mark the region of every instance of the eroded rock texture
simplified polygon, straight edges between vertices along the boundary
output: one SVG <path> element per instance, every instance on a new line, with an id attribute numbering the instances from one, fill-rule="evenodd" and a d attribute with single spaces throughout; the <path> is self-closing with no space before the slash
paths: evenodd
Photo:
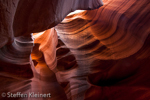
<path id="1" fill-rule="evenodd" d="M 101 0 L 31 0 L 1 0 L 0 3 L 0 69 L 0 76 L 1 84 L 0 93 L 6 92 L 10 92 L 14 93 L 18 92 L 27 93 L 31 92 L 40 93 L 51 93 L 51 98 L 36 98 L 40 100 L 115 100 L 150 100 L 150 75 L 149 77 L 150 69 L 150 26 L 150 0 L 103 0 L 103 4 Z M 86 10 L 79 13 L 67 16 L 66 15 L 70 12 L 76 10 L 77 9 L 81 9 Z M 34 98 L 14 98 L 16 99 L 35 100 Z M 2 95 L 0 99 L 8 100 L 8 97 L 3 98 Z M 94 10 L 88 10 L 90 9 L 96 9 Z"/>
<path id="2" fill-rule="evenodd" d="M 72 98 L 76 100 L 86 89 L 85 100 L 139 100 L 146 100 L 150 99 L 150 93 L 149 89 L 150 83 L 149 70 L 150 62 L 149 64 L 150 56 L 150 50 L 149 46 L 150 40 L 149 41 L 150 25 L 150 15 L 148 14 L 150 11 L 149 1 L 147 0 L 142 1 L 132 0 L 108 0 L 104 2 L 104 6 L 103 6 L 96 10 L 89 11 L 85 11 L 79 14 L 72 15 L 65 18 L 62 23 L 55 27 L 56 31 L 61 39 L 74 55 L 78 63 L 78 67 L 68 71 L 59 73 L 59 80 L 65 82 L 69 80 L 68 84 L 66 87 L 70 86 L 70 91 Z M 60 80 L 64 78 L 66 80 Z"/>
<path id="3" fill-rule="evenodd" d="M 60 23 L 66 16 L 68 14 L 72 11 L 79 9 L 86 10 L 90 10 L 98 8 L 103 4 L 101 0 L 43 0 L 0 0 L 0 77 L 1 83 L 0 94 L 2 94 L 0 98 L 5 100 L 10 99 L 14 100 L 18 99 L 22 99 L 35 100 L 35 98 L 28 97 L 23 98 L 19 97 L 14 97 L 8 98 L 6 93 L 4 98 L 3 92 L 8 93 L 6 92 L 15 93 L 20 92 L 26 94 L 30 92 L 39 93 L 51 93 L 51 100 L 66 100 L 67 97 L 64 91 L 56 79 L 55 74 L 57 71 L 56 67 L 57 65 L 56 52 L 56 48 L 58 39 L 57 38 L 57 34 L 53 34 L 55 30 L 49 29 Z M 45 34 L 40 36 L 38 41 L 38 35 L 35 40 L 33 42 L 32 33 L 44 31 L 47 30 Z M 36 98 L 40 100 L 45 99 L 50 99 L 48 98 Z M 72 54 L 73 58 L 75 61 L 75 57 Z M 31 54 L 32 51 L 32 56 Z"/>

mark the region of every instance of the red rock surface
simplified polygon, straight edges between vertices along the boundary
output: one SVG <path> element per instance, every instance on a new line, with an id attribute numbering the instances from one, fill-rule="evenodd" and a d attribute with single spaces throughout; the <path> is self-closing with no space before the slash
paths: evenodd
<path id="1" fill-rule="evenodd" d="M 24 0 L 1 0 L 0 3 L 0 82 L 0 94 L 10 92 L 14 93 L 18 92 L 25 93 L 33 92 L 38 93 L 51 93 L 51 98 L 36 98 L 39 100 L 112 100 L 150 100 L 150 75 L 149 77 L 150 69 L 150 13 L 150 0 L 103 0 L 103 4 L 101 0 Z M 8 98 L 0 96 L 1 100 L 5 100 L 9 99 L 16 100 L 35 100 L 35 98 Z M 76 9 L 84 10 L 84 11 L 66 16 L 72 11 L 78 10 Z"/>

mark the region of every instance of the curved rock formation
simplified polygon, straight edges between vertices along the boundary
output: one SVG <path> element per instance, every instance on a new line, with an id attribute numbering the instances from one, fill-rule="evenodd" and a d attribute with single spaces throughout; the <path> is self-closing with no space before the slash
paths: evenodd
<path id="1" fill-rule="evenodd" d="M 126 100 L 150 100 L 150 93 L 149 89 L 150 79 L 149 75 L 150 69 L 150 44 L 150 13 L 150 2 L 147 0 L 103 0 L 104 4 L 101 0 L 47 0 L 1 0 L 0 3 L 0 74 L 1 85 L 0 94 L 10 92 L 14 93 L 18 92 L 27 93 L 31 92 L 40 93 L 51 93 L 51 98 L 37 98 L 40 100 L 48 99 L 55 100 Z M 81 9 L 86 10 L 79 13 L 71 14 L 67 16 L 68 13 L 77 9 Z M 24 98 L 31 100 L 36 98 Z M 10 99 L 1 97 L 0 97 L 0 99 Z M 23 98 L 14 98 L 17 99 L 25 99 Z"/>
<path id="2" fill-rule="evenodd" d="M 32 54 L 32 60 L 31 58 L 31 54 L 33 46 L 33 41 L 30 33 L 43 31 L 52 27 L 60 23 L 65 17 L 68 13 L 77 9 L 81 9 L 85 10 L 90 9 L 95 9 L 103 5 L 101 0 L 44 0 L 46 1 L 40 0 L 2 0 L 0 2 L 0 57 L 1 55 L 0 62 L 0 77 L 2 87 L 0 90 L 0 94 L 9 92 L 13 93 L 20 92 L 26 94 L 30 92 L 41 93 L 50 93 L 54 96 L 50 98 L 52 99 L 59 100 L 60 98 L 66 100 L 66 96 L 64 92 L 56 80 L 55 75 L 51 70 L 55 71 L 56 63 L 57 65 L 56 58 L 56 53 L 57 38 L 53 39 L 52 33 L 47 32 L 48 34 L 43 39 L 48 41 L 44 42 L 36 38 L 35 42 L 35 46 Z M 2 94 L 0 98 L 5 100 L 9 99 L 6 94 L 4 99 Z M 18 97 L 14 99 L 21 99 L 23 98 Z M 39 55 L 40 57 L 40 61 L 36 61 L 38 60 Z M 50 47 L 49 44 L 53 44 Z M 34 50 L 36 54 L 34 56 Z M 15 86 L 15 89 L 11 88 Z M 58 91 L 55 91 L 56 87 Z M 7 87 L 8 88 L 4 88 L 4 86 Z M 26 99 L 31 99 L 30 97 Z M 35 48 L 37 48 L 37 52 L 36 50 Z M 49 49 L 51 52 L 50 54 Z M 43 98 L 38 98 L 41 99 Z"/>
<path id="3" fill-rule="evenodd" d="M 13 1 L 7 0 L 1 0 L 0 3 L 0 22 L 1 31 L 0 29 L 1 39 L 1 43 L 0 47 L 2 47 L 6 44 L 13 41 L 13 36 L 17 36 L 28 35 L 34 32 L 38 32 L 43 31 L 52 27 L 56 25 L 62 21 L 68 13 L 77 9 L 84 9 L 82 10 L 90 9 L 94 9 L 99 7 L 102 6 L 102 1 L 100 0 L 75 0 L 77 1 L 73 0 L 45 0 L 47 1 L 39 0 L 34 0 L 30 1 L 22 0 L 11 0 Z"/>
<path id="4" fill-rule="evenodd" d="M 78 68 L 76 68 L 75 76 L 71 70 L 67 72 L 62 72 L 59 77 L 60 79 L 65 78 L 64 82 L 69 76 L 70 88 L 70 92 L 72 95 L 72 99 L 78 100 L 83 91 L 87 89 L 84 99 L 89 100 L 93 99 L 94 100 L 125 100 L 129 99 L 134 100 L 145 100 L 150 99 L 149 82 L 150 77 L 148 76 L 150 63 L 149 62 L 149 44 L 150 42 L 149 37 L 150 29 L 149 31 L 150 23 L 150 15 L 148 14 L 150 10 L 149 1 L 147 0 L 142 1 L 130 0 L 123 1 L 111 0 L 105 0 L 103 6 L 96 10 L 89 11 L 85 11 L 81 13 L 73 15 L 68 16 L 63 20 L 64 21 L 55 27 L 55 28 L 60 38 L 75 56 L 78 63 Z M 83 81 L 84 85 L 81 85 Z M 67 73 L 67 76 L 63 76 L 66 74 Z M 74 86 L 76 88 L 71 88 Z M 84 81 L 87 80 L 88 82 Z M 86 88 L 91 87 L 88 89 Z"/>
<path id="5" fill-rule="evenodd" d="M 53 27 L 62 21 L 68 13 L 77 9 L 81 9 L 85 10 L 88 9 L 92 9 L 100 7 L 102 5 L 102 1 L 100 0 L 63 0 L 45 0 L 47 1 L 39 0 L 31 0 L 33 1 L 20 0 L 18 4 L 14 18 L 13 27 L 14 31 L 14 35 L 17 36 L 24 35 L 21 33 L 27 34 L 35 32 L 39 32 L 50 28 Z M 28 6 L 23 6 L 26 5 Z"/>

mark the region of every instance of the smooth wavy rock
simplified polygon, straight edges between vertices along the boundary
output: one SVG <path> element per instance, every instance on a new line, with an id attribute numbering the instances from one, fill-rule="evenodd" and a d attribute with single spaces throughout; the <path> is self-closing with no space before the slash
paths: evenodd
<path id="1" fill-rule="evenodd" d="M 46 31 L 49 35 L 51 36 L 40 37 L 46 41 L 44 42 L 40 40 L 34 45 L 43 44 L 39 46 L 39 52 L 40 52 L 39 56 L 42 57 L 40 64 L 37 60 L 38 53 L 35 57 L 36 60 L 34 60 L 34 56 L 32 55 L 34 62 L 31 58 L 31 53 L 33 46 L 33 41 L 31 37 L 31 33 L 43 31 L 53 27 L 62 21 L 68 13 L 77 9 L 84 9 L 82 10 L 91 9 L 95 9 L 103 5 L 101 0 L 0 0 L 0 76 L 0 80 L 2 81 L 1 85 L 9 88 L 1 88 L 0 93 L 9 91 L 15 93 L 16 91 L 26 93 L 30 91 L 43 93 L 48 92 L 52 93 L 53 97 L 50 99 L 55 99 L 59 100 L 60 98 L 66 100 L 66 97 L 63 91 L 57 81 L 54 74 L 51 70 L 55 71 L 56 66 L 57 62 L 56 57 L 56 53 L 57 38 L 53 39 L 53 35 L 58 35 L 54 34 L 49 34 L 49 30 Z M 13 89 L 11 88 L 17 83 L 18 88 Z M 56 86 L 57 90 L 58 88 L 58 92 L 53 92 Z M 53 83 L 50 83 L 49 79 L 53 80 Z M 47 91 L 43 89 L 49 87 Z M 36 88 L 40 86 L 42 88 Z M 19 97 L 15 99 L 20 99 Z M 4 98 L 5 100 L 8 98 Z M 38 66 L 35 68 L 33 67 Z M 38 98 L 41 99 L 43 98 Z"/>
<path id="2" fill-rule="evenodd" d="M 57 63 L 56 56 L 56 49 L 58 38 L 57 40 L 57 35 L 54 29 L 54 28 L 47 30 L 43 33 L 39 34 L 41 33 L 34 33 L 34 39 L 35 37 L 34 43 L 36 44 L 40 44 L 38 49 L 43 53 L 46 64 L 48 65 L 50 69 L 54 71 L 56 67 Z M 36 54 L 36 52 L 33 56 L 32 54 L 32 59 L 33 59 L 37 60 L 36 59 L 41 57 L 41 54 L 39 53 Z M 38 54 L 40 55 L 37 55 Z"/>
<path id="3" fill-rule="evenodd" d="M 127 57 L 137 52 L 143 45 L 146 39 L 150 32 L 149 27 L 149 15 L 147 15 L 149 7 L 149 1 L 145 0 L 141 3 L 140 1 L 132 0 L 122 1 L 118 2 L 115 0 L 111 0 L 109 3 L 94 11 L 85 11 L 84 13 L 77 15 L 71 16 L 65 19 L 62 23 L 55 27 L 60 36 L 62 37 L 63 41 L 69 41 L 68 36 L 70 37 L 70 41 L 71 42 L 67 43 L 68 48 L 77 49 L 80 51 L 77 55 L 80 55 L 79 59 L 90 59 L 93 52 L 99 59 L 119 59 Z M 97 49 L 92 48 L 92 50 L 87 50 L 83 53 L 81 49 L 85 50 L 84 49 L 86 44 L 91 44 L 93 47 L 92 43 L 100 46 L 97 46 Z M 79 41 L 75 43 L 73 42 L 78 40 L 77 39 L 78 37 Z M 95 52 L 99 52 L 100 53 L 95 53 Z M 99 41 L 99 43 L 97 42 L 95 41 Z M 101 51 L 99 50 L 101 47 Z M 136 7 L 139 6 L 138 8 Z M 143 34 L 140 33 L 142 32 Z M 82 42 L 85 41 L 87 42 Z"/>
<path id="4" fill-rule="evenodd" d="M 150 100 L 150 79 L 149 75 L 150 71 L 150 34 L 150 0 L 103 0 L 105 6 L 99 7 L 103 4 L 101 0 L 26 0 L 1 0 L 0 3 L 0 76 L 0 93 L 9 91 L 14 93 L 18 92 L 27 93 L 32 92 L 47 93 L 51 93 L 51 100 L 129 100 Z M 64 20 L 62 19 L 70 12 L 77 9 L 83 9 L 86 10 L 72 15 L 68 15 Z M 34 41 L 34 48 L 31 33 L 33 33 Z M 0 97 L 0 99 L 9 99 L 5 98 Z M 90 9 L 94 9 L 99 8 L 95 10 L 87 10 Z M 35 33 L 43 31 L 43 33 Z M 23 98 L 15 98 L 19 100 Z M 43 98 L 39 98 L 39 100 L 43 100 Z"/>
<path id="5" fill-rule="evenodd" d="M 18 78 L 31 78 L 33 77 L 33 73 L 31 67 L 32 60 L 31 62 L 30 57 L 31 59 L 30 55 L 33 47 L 33 41 L 31 37 L 32 36 L 26 37 L 22 37 L 24 36 L 15 38 L 14 42 L 12 44 L 6 45 L 0 49 L 0 55 L 1 71 L 1 75 L 4 75 L 5 77 Z"/>
<path id="6" fill-rule="evenodd" d="M 50 73 L 49 74 L 46 70 L 46 66 L 47 68 L 49 67 L 55 74 L 58 82 L 63 88 L 67 97 L 67 100 L 82 100 L 84 99 L 84 95 L 86 91 L 89 87 L 88 83 L 84 74 L 86 75 L 84 72 L 82 75 L 82 71 L 85 71 L 79 67 L 75 57 L 72 53 L 65 45 L 57 35 L 57 34 L 54 28 L 53 28 L 51 29 L 50 29 L 40 33 L 34 33 L 33 35 L 35 39 L 34 42 L 35 46 L 34 47 L 31 55 L 36 65 L 36 67 L 35 68 L 41 77 L 40 81 L 41 80 L 43 80 L 48 81 L 48 77 Z M 81 86 L 80 88 L 80 92 L 78 92 L 78 89 L 72 87 L 78 87 Z M 82 95 L 78 96 L 76 96 L 80 93 Z M 79 75 L 81 76 L 83 77 L 79 77 Z M 82 84 L 80 83 L 81 81 L 82 83 Z"/>
<path id="7" fill-rule="evenodd" d="M 20 92 L 26 94 L 30 92 L 32 87 L 31 83 L 34 83 L 30 80 L 34 77 L 34 73 L 36 72 L 33 72 L 34 66 L 32 62 L 30 54 L 33 47 L 33 41 L 31 37 L 31 36 L 26 37 L 20 36 L 22 37 L 17 37 L 12 44 L 6 45 L 1 48 L 0 49 L 0 82 L 1 80 L 0 87 L 0 94 L 5 93 L 15 93 Z M 11 99 L 6 96 L 7 97 L 3 97 L 1 94 L 0 99 L 2 100 L 6 100 Z M 17 100 L 22 99 L 20 98 L 15 98 Z M 10 98 L 13 99 L 15 99 L 14 98 Z"/>
<path id="8" fill-rule="evenodd" d="M 52 27 L 56 25 L 62 21 L 66 16 L 66 15 L 72 11 L 77 10 L 75 9 L 80 9 L 84 10 L 89 9 L 94 9 L 99 7 L 102 6 L 102 1 L 100 0 L 44 0 L 46 1 L 40 0 L 31 0 L 33 1 L 20 0 L 17 7 L 14 19 L 14 23 L 13 26 L 14 30 L 14 34 L 15 36 L 19 36 L 23 34 L 21 33 L 26 33 L 28 34 L 34 32 L 38 32 L 43 31 Z M 26 5 L 28 6 L 23 6 Z"/>
<path id="9" fill-rule="evenodd" d="M 55 33 L 54 29 L 50 29 L 44 32 L 38 33 L 34 33 L 33 35 L 34 39 L 35 37 L 33 50 L 31 56 L 35 66 L 35 72 L 36 72 L 33 79 L 32 78 L 33 82 L 39 82 L 34 84 L 37 85 L 39 84 L 39 86 L 42 87 L 41 89 L 36 87 L 34 89 L 35 92 L 46 93 L 51 93 L 51 95 L 52 95 L 50 99 L 55 100 L 60 100 L 58 99 L 67 100 L 66 94 L 65 93 L 61 86 L 58 83 L 54 72 L 56 68 L 56 62 L 57 64 L 56 55 L 56 47 L 58 39 L 57 40 L 57 35 Z M 41 100 L 43 98 L 39 99 Z M 50 98 L 45 98 L 48 99 Z M 56 90 L 57 88 L 57 92 Z"/>
<path id="10" fill-rule="evenodd" d="M 85 100 L 119 100 L 123 99 L 124 100 L 131 98 L 133 100 L 145 100 L 150 99 L 149 90 L 150 77 L 148 76 L 150 63 L 149 64 L 150 56 L 149 52 L 150 48 L 149 45 L 150 41 L 149 37 L 150 29 L 149 31 L 150 23 L 150 17 L 149 13 L 150 5 L 149 7 L 150 2 L 147 0 L 142 1 L 134 0 L 122 0 L 124 1 L 116 0 L 104 0 L 104 6 L 103 6 L 96 10 L 88 11 L 68 16 L 59 24 L 55 28 L 57 33 L 61 40 L 66 46 L 74 55 L 77 61 L 78 65 L 77 69 L 81 69 L 76 72 L 76 76 L 73 75 L 72 70 L 65 72 L 61 72 L 61 74 L 67 74 L 67 76 L 60 75 L 59 78 L 65 80 L 60 80 L 65 82 L 68 78 L 70 84 L 66 86 L 71 88 L 66 92 L 72 94 L 72 99 L 77 100 L 84 94 L 83 92 L 86 88 L 91 87 L 87 91 L 85 95 Z M 71 78 L 73 77 L 75 83 L 71 83 Z M 77 82 L 79 76 L 81 80 Z M 73 92 L 69 90 L 77 90 Z M 83 81 L 84 85 L 81 85 Z M 77 86 L 77 84 L 81 84 Z M 84 81 L 87 80 L 88 82 Z"/>
<path id="11" fill-rule="evenodd" d="M 0 47 L 4 46 L 4 45 L 13 41 L 13 37 L 16 36 L 21 36 L 26 34 L 30 34 L 34 32 L 38 32 L 43 31 L 52 27 L 56 25 L 62 21 L 68 13 L 77 9 L 84 9 L 82 10 L 90 9 L 94 9 L 99 7 L 103 4 L 101 0 L 58 0 L 44 0 L 46 1 L 40 0 L 34 0 L 30 1 L 22 0 L 1 0 L 0 3 L 0 24 L 1 30 L 0 28 L 1 39 L 0 37 L 1 42 Z"/>

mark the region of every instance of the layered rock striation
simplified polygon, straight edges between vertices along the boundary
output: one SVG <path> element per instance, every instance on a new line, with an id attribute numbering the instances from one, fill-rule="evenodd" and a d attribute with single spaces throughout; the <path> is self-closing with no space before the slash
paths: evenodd
<path id="1" fill-rule="evenodd" d="M 150 59 L 150 9 L 150 2 L 147 0 L 102 0 L 78 0 L 31 0 L 33 1 L 25 0 L 1 0 L 0 4 L 0 74 L 1 86 L 0 93 L 7 92 L 9 91 L 14 93 L 18 92 L 27 93 L 32 92 L 39 93 L 51 93 L 51 100 L 107 100 L 150 100 L 150 93 L 149 89 L 150 85 L 149 77 L 150 65 L 149 61 Z M 78 9 L 85 10 L 75 14 L 67 15 L 72 11 L 74 11 Z M 33 98 L 24 98 L 29 100 L 35 99 Z M 44 98 L 37 98 L 40 100 L 44 100 Z M 4 98 L 0 98 L 7 100 L 8 98 Z M 18 99 L 24 99 L 22 98 L 15 98 Z"/>

